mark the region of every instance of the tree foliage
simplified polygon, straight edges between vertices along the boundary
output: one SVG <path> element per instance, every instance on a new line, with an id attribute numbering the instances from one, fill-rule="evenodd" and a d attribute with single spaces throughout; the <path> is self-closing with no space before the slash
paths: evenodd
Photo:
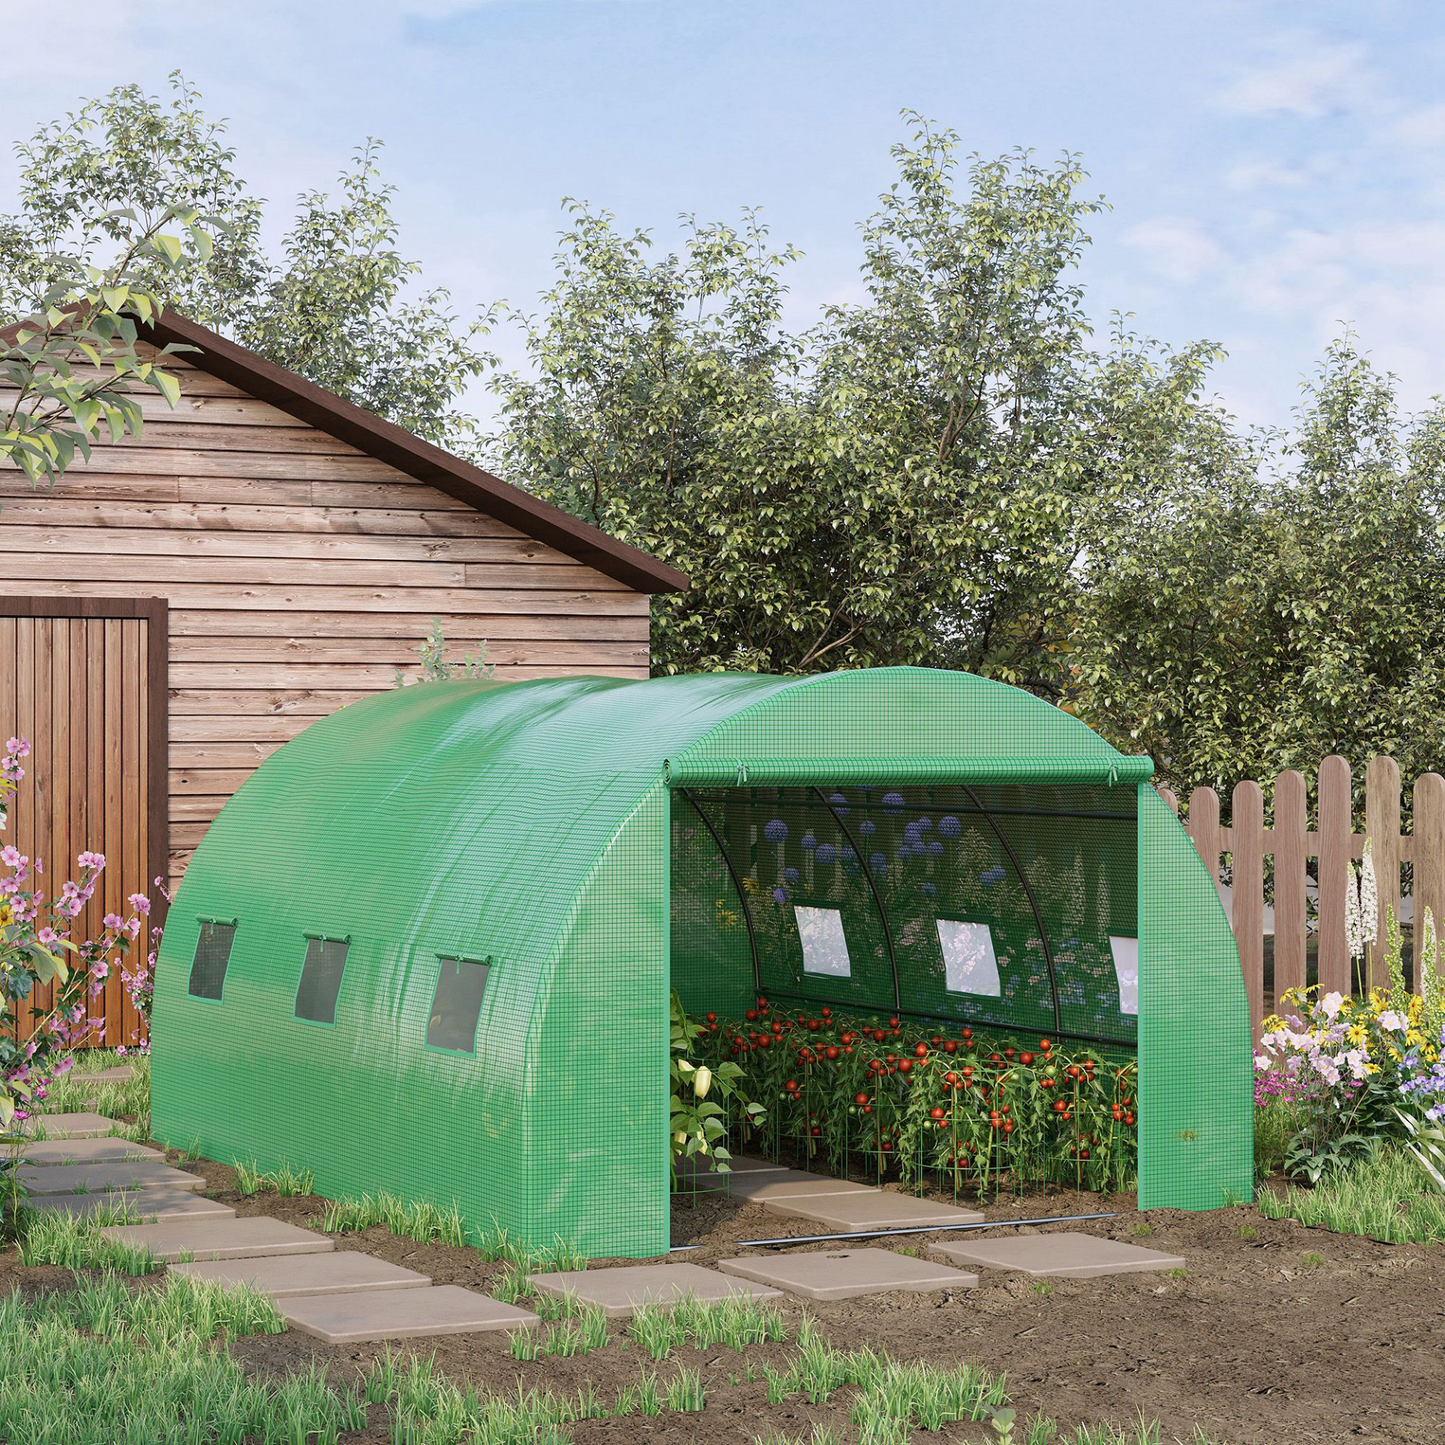
<path id="1" fill-rule="evenodd" d="M 37 311 L 46 292 L 78 267 L 104 267 L 125 241 L 118 215 L 132 214 L 143 230 L 175 207 L 202 212 L 218 221 L 214 253 L 163 269 L 140 262 L 136 284 L 162 294 L 176 310 L 421 436 L 463 452 L 474 444 L 475 420 L 458 405 L 459 394 L 488 361 L 479 343 L 487 318 L 459 325 L 445 290 L 416 287 L 420 266 L 398 250 L 391 188 L 380 179 L 376 141 L 362 146 L 340 178 L 339 196 L 312 189 L 299 196 L 295 217 L 274 257 L 263 244 L 264 205 L 237 174 L 224 123 L 205 119 L 195 90 L 175 75 L 169 104 L 127 84 L 42 128 L 16 147 L 21 166 L 19 209 L 0 220 L 0 315 L 9 320 Z"/>

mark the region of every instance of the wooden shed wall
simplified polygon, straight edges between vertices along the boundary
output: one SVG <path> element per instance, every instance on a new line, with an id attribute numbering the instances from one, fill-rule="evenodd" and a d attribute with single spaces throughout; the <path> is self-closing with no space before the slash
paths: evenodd
<path id="1" fill-rule="evenodd" d="M 440 620 L 455 657 L 485 640 L 499 680 L 586 673 L 641 678 L 648 674 L 649 598 L 198 369 L 180 365 L 183 398 L 174 412 L 158 397 L 145 399 L 146 424 L 141 439 L 96 446 L 90 463 L 74 465 L 53 491 L 36 491 L 17 473 L 0 473 L 0 596 L 163 596 L 169 600 L 169 819 L 172 879 L 177 878 L 211 819 L 258 762 L 320 715 L 392 684 L 394 670 L 416 665 L 415 649 L 434 617 Z"/>

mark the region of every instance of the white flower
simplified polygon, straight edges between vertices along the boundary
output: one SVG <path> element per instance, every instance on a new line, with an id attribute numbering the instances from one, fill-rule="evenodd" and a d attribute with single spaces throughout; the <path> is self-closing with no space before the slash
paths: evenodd
<path id="1" fill-rule="evenodd" d="M 1327 1084 L 1334 1085 L 1340 1082 L 1340 1073 L 1334 1061 L 1328 1057 L 1322 1055 L 1315 1060 L 1315 1066 L 1317 1071 Z"/>
<path id="2" fill-rule="evenodd" d="M 1368 1058 L 1364 1050 L 1356 1049 L 1348 1052 L 1344 1057 L 1344 1061 L 1352 1076 L 1355 1080 L 1362 1081 L 1368 1076 Z"/>
<path id="3" fill-rule="evenodd" d="M 1364 944 L 1360 891 L 1353 863 L 1347 865 L 1345 896 L 1346 910 L 1345 922 L 1347 946 L 1352 959 L 1358 958 L 1363 954 Z"/>
<path id="4" fill-rule="evenodd" d="M 1331 1020 L 1337 1017 L 1345 1003 L 1344 995 L 1338 991 L 1331 991 L 1319 1003 L 1327 1018 Z"/>
<path id="5" fill-rule="evenodd" d="M 1378 1020 L 1380 1027 L 1391 1032 L 1404 1033 L 1408 1026 L 1408 1020 L 1403 1014 L 1393 1010 L 1388 1010 L 1381 1013 Z"/>
<path id="6" fill-rule="evenodd" d="M 1372 840 L 1367 838 L 1364 846 L 1363 863 L 1361 871 L 1360 918 L 1362 944 L 1374 945 L 1378 941 L 1379 919 L 1379 905 L 1377 881 L 1372 852 Z"/>

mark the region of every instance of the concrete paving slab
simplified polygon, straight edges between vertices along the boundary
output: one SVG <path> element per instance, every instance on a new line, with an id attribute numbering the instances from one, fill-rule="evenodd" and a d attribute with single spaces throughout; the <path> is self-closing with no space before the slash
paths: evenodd
<path id="1" fill-rule="evenodd" d="M 76 1067 L 71 1076 L 77 1080 L 83 1079 L 93 1083 L 120 1083 L 132 1080 L 135 1076 L 135 1069 L 129 1064 L 96 1071 L 87 1071 Z"/>
<path id="2" fill-rule="evenodd" d="M 233 1287 L 243 1284 L 278 1299 L 300 1296 L 351 1293 L 364 1290 L 377 1292 L 431 1286 L 431 1277 L 354 1250 L 337 1250 L 327 1253 L 231 1260 L 183 1262 L 172 1265 L 171 1271 Z"/>
<path id="3" fill-rule="evenodd" d="M 1003 1236 L 979 1236 L 963 1242 L 930 1246 L 934 1251 L 960 1263 L 976 1267 L 1022 1272 L 1034 1277 L 1090 1278 L 1119 1273 L 1153 1271 L 1184 1267 L 1186 1261 L 1182 1257 L 1129 1245 L 1102 1237 L 1072 1232 Z"/>
<path id="4" fill-rule="evenodd" d="M 265 1216 L 213 1219 L 173 1219 L 150 1224 L 111 1226 L 100 1231 L 104 1236 L 147 1247 L 156 1258 L 170 1263 L 187 1254 L 196 1260 L 239 1259 L 326 1252 L 334 1250 L 334 1242 L 329 1236 Z"/>
<path id="5" fill-rule="evenodd" d="M 117 1137 L 90 1137 L 92 1138 L 46 1139 L 27 1144 L 24 1149 L 24 1158 L 28 1164 L 51 1166 L 121 1160 L 165 1160 L 164 1151 Z"/>
<path id="6" fill-rule="evenodd" d="M 157 1159 L 144 1159 L 132 1162 L 120 1160 L 73 1164 L 21 1165 L 17 1172 L 20 1180 L 32 1194 L 42 1195 L 151 1188 L 159 1186 L 195 1190 L 203 1188 L 206 1182 L 201 1176 L 174 1168 Z"/>
<path id="7" fill-rule="evenodd" d="M 753 1202 L 761 1202 L 771 1199 L 852 1193 L 875 1192 L 869 1186 L 802 1171 L 786 1169 L 778 1171 L 761 1171 L 737 1174 L 728 1179 L 728 1189 L 733 1196 Z"/>
<path id="8" fill-rule="evenodd" d="M 122 1195 L 112 1192 L 42 1196 L 31 1197 L 24 1201 L 27 1207 L 39 1210 L 59 1211 L 82 1217 L 113 1206 L 122 1198 L 134 1213 L 138 1222 L 182 1218 L 234 1218 L 235 1210 L 231 1206 L 182 1189 L 154 1188 L 127 1192 Z"/>
<path id="9" fill-rule="evenodd" d="M 718 1273 L 695 1264 L 670 1263 L 539 1274 L 528 1277 L 535 1288 L 556 1295 L 571 1295 L 584 1304 L 596 1304 L 611 1318 L 627 1318 L 642 1304 L 675 1304 L 679 1299 L 690 1296 L 702 1300 L 717 1300 L 739 1295 L 760 1299 L 780 1298 L 780 1291 Z"/>
<path id="10" fill-rule="evenodd" d="M 21 1132 L 29 1134 L 43 1134 L 47 1140 L 86 1139 L 108 1136 L 118 1121 L 91 1111 L 72 1111 L 33 1116 L 21 1126 Z"/>
<path id="11" fill-rule="evenodd" d="M 921 1199 L 902 1193 L 874 1189 L 847 1193 L 764 1197 L 761 1201 L 769 1212 L 812 1220 L 831 1232 L 852 1233 L 878 1229 L 954 1225 L 980 1222 L 985 1218 L 981 1213 Z"/>
<path id="12" fill-rule="evenodd" d="M 536 1314 L 460 1287 L 451 1285 L 412 1289 L 360 1290 L 352 1293 L 307 1295 L 280 1299 L 277 1307 L 290 1327 L 331 1344 L 525 1328 L 540 1323 Z"/>
<path id="13" fill-rule="evenodd" d="M 878 1248 L 757 1255 L 718 1261 L 722 1270 L 808 1298 L 828 1300 L 849 1298 L 894 1291 L 922 1292 L 947 1289 L 967 1290 L 978 1286 L 979 1275 L 941 1266 L 929 1261 Z"/>

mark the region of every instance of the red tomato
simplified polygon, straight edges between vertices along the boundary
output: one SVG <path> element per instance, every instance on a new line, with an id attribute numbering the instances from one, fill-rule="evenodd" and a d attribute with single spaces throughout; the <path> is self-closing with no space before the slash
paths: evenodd
<path id="1" fill-rule="evenodd" d="M 830 1045 L 824 1049 L 825 1057 L 830 1061 L 836 1061 L 840 1055 L 839 1049 L 836 1046 Z"/>
<path id="2" fill-rule="evenodd" d="M 905 1074 L 910 1072 L 913 1066 L 911 1059 L 903 1058 L 897 1064 L 898 1071 Z"/>
<path id="3" fill-rule="evenodd" d="M 1022 1052 L 1019 1057 L 1019 1062 L 1025 1066 L 1033 1065 L 1035 1059 L 1034 1053 L 1026 1052 Z"/>
<path id="4" fill-rule="evenodd" d="M 926 1058 L 928 1054 L 928 1046 L 922 1042 L 915 1046 L 915 1055 L 920 1058 Z"/>
<path id="5" fill-rule="evenodd" d="M 948 1040 L 943 1043 L 943 1049 L 945 1053 L 950 1054 L 955 1053 L 958 1046 L 956 1042 L 952 1040 Z"/>
<path id="6" fill-rule="evenodd" d="M 936 1106 L 930 1110 L 930 1117 L 936 1120 L 942 1120 L 945 1116 L 945 1109 Z"/>
<path id="7" fill-rule="evenodd" d="M 869 1101 L 869 1096 L 863 1092 L 859 1092 L 855 1097 L 855 1103 L 860 1106 L 866 1105 Z"/>

